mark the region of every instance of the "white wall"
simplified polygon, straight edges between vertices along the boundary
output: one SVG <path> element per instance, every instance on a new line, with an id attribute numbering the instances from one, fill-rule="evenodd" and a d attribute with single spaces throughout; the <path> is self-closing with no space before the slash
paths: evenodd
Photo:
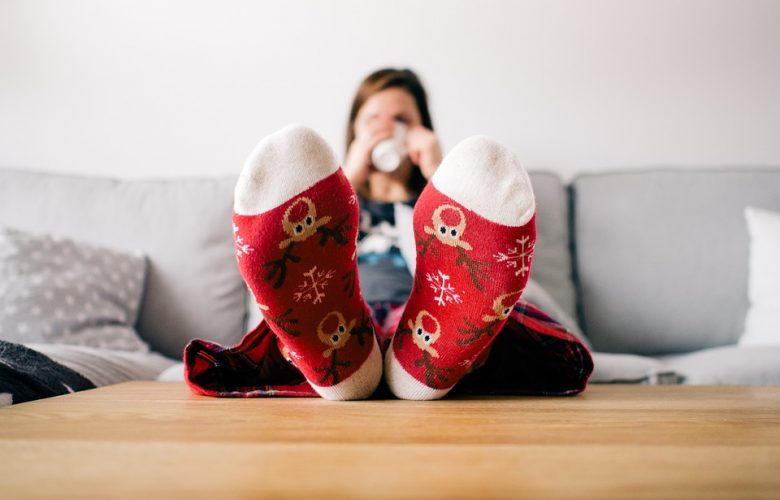
<path id="1" fill-rule="evenodd" d="M 511 145 L 530 167 L 551 167 L 567 178 L 577 172 L 627 166 L 664 165 L 780 165 L 780 1 L 708 0 L 674 1 L 643 0 L 543 1 L 280 1 L 98 0 L 76 1 L 0 0 L 0 166 L 134 177 L 234 174 L 258 139 L 289 122 L 303 122 L 322 132 L 341 155 L 348 105 L 359 80 L 371 70 L 386 65 L 410 66 L 420 72 L 432 97 L 434 121 L 446 149 L 470 134 L 485 133 Z"/>

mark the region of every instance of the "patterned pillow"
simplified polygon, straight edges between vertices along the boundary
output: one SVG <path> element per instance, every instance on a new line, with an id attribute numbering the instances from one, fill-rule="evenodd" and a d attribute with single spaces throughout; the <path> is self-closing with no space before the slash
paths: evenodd
<path id="1" fill-rule="evenodd" d="M 133 255 L 46 235 L 36 235 L 8 228 L 0 228 L 0 339 L 25 344 L 33 343 L 66 344 L 131 351 L 148 351 L 148 346 L 140 338 L 134 328 L 143 291 L 147 260 L 141 255 Z"/>

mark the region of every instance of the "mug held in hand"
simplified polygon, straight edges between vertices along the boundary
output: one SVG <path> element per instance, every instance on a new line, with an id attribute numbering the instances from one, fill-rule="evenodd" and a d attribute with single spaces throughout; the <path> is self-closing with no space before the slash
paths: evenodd
<path id="1" fill-rule="evenodd" d="M 379 170 L 385 172 L 392 172 L 398 168 L 407 154 L 405 143 L 407 128 L 403 122 L 395 121 L 395 131 L 394 136 L 378 143 L 374 148 L 371 155 L 371 159 L 374 166 Z"/>

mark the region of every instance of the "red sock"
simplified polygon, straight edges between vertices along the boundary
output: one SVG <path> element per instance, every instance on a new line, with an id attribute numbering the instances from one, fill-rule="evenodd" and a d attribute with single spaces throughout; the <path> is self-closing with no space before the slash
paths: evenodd
<path id="1" fill-rule="evenodd" d="M 323 398 L 340 400 L 366 398 L 374 392 L 381 377 L 382 363 L 369 310 L 360 294 L 355 254 L 359 212 L 354 191 L 340 168 L 331 149 L 315 132 L 300 126 L 289 126 L 262 140 L 246 161 L 236 187 L 233 223 L 239 269 L 255 296 L 266 320 L 309 383 Z"/>
<path id="2" fill-rule="evenodd" d="M 417 202 L 414 212 L 414 223 L 417 245 L 417 256 L 413 290 L 385 360 L 385 374 L 388 384 L 395 395 L 405 399 L 436 399 L 444 396 L 469 370 L 493 340 L 506 321 L 513 306 L 522 293 L 529 276 L 535 237 L 535 203 L 529 179 L 515 155 L 486 137 L 473 137 L 460 143 L 448 154 Z"/>

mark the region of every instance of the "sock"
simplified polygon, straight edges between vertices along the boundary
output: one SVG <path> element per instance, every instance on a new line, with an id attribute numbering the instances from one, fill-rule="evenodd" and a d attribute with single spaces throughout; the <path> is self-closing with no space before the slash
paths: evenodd
<path id="1" fill-rule="evenodd" d="M 502 146 L 482 135 L 460 142 L 446 157 L 419 198 L 414 210 L 414 225 L 417 253 L 413 290 L 385 359 L 385 377 L 392 392 L 401 399 L 440 399 L 470 370 L 495 338 L 522 292 L 529 276 L 535 239 L 535 202 L 529 178 L 516 156 Z"/>
<path id="2" fill-rule="evenodd" d="M 293 124 L 262 140 L 247 159 L 236 186 L 233 221 L 236 256 L 241 274 L 251 289 L 266 320 L 295 364 L 316 392 L 326 399 L 341 400 L 366 398 L 374 392 L 381 378 L 382 366 L 381 355 L 375 338 L 373 320 L 359 290 L 356 255 L 359 210 L 355 193 L 339 166 L 332 150 L 314 131 Z"/>

